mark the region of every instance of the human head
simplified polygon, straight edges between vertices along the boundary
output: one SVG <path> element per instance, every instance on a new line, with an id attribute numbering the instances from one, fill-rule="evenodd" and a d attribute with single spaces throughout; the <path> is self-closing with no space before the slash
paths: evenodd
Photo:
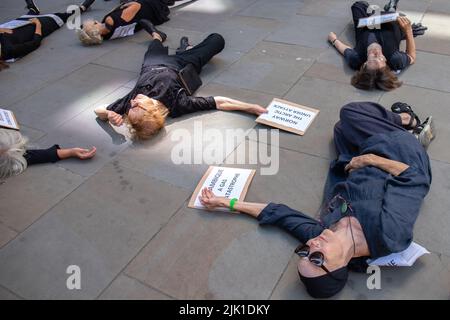
<path id="1" fill-rule="evenodd" d="M 142 140 L 148 139 L 159 131 L 165 124 L 165 119 L 168 113 L 167 108 L 162 103 L 157 100 L 153 99 L 139 93 L 135 98 L 130 101 L 131 106 L 127 116 L 127 121 L 130 127 L 130 131 L 134 138 Z"/>
<path id="2" fill-rule="evenodd" d="M 368 46 L 367 51 L 367 60 L 365 64 L 367 69 L 372 71 L 379 70 L 385 67 L 386 67 L 386 61 L 387 61 L 384 55 L 383 56 L 382 48 L 379 44 L 375 42 Z"/>
<path id="3" fill-rule="evenodd" d="M 103 39 L 103 37 L 101 33 L 103 24 L 95 20 L 88 20 L 83 23 L 82 28 L 77 30 L 78 36 L 80 40 L 83 44 L 88 46 L 91 45 L 97 45 L 102 43 Z"/>
<path id="4" fill-rule="evenodd" d="M 17 131 L 9 129 L 0 129 L 0 179 L 5 179 L 11 176 L 19 174 L 25 170 L 27 166 L 27 162 L 23 155 L 24 155 L 25 151 L 25 147 L 27 140 Z"/>
<path id="5" fill-rule="evenodd" d="M 348 260 L 348 256 L 341 238 L 334 232 L 326 228 L 319 236 L 311 239 L 305 244 L 309 246 L 309 254 L 316 252 L 321 252 L 324 257 L 324 262 L 323 266 L 329 271 L 329 273 L 320 267 L 312 263 L 308 257 L 301 257 L 298 263 L 298 271 L 300 278 L 310 295 L 315 298 L 328 298 L 339 292 L 345 286 L 348 276 L 348 271 L 347 266 Z"/>
<path id="6" fill-rule="evenodd" d="M 359 89 L 366 90 L 371 90 L 376 88 L 381 90 L 388 91 L 394 90 L 402 85 L 402 82 L 395 76 L 391 70 L 387 65 L 380 69 L 370 70 L 367 68 L 367 64 L 364 64 L 359 71 L 357 71 L 351 80 L 351 84 L 355 87 Z"/>

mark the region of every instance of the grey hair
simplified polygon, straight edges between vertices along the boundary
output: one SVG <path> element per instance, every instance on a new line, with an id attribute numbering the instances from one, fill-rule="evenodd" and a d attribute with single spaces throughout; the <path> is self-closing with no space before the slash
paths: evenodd
<path id="1" fill-rule="evenodd" d="M 101 34 L 99 28 L 95 27 L 94 20 L 86 20 L 83 24 L 83 28 L 81 29 L 77 29 L 77 33 L 80 41 L 85 45 L 87 46 L 92 45 L 98 45 L 102 43 L 103 42 L 103 38 Z"/>
<path id="2" fill-rule="evenodd" d="M 27 143 L 27 139 L 21 135 L 18 131 L 7 129 L 0 129 L 0 179 L 5 179 L 11 176 L 19 174 L 23 172 L 27 167 L 27 162 L 24 157 L 25 151 L 26 153 L 25 147 Z"/>

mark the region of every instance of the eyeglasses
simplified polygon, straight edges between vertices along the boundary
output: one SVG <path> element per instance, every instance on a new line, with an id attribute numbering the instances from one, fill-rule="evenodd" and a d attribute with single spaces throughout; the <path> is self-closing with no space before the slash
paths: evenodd
<path id="1" fill-rule="evenodd" d="M 319 251 L 317 251 L 310 253 L 310 246 L 301 244 L 295 249 L 295 253 L 301 257 L 304 258 L 308 257 L 309 261 L 316 266 L 322 268 L 326 273 L 330 274 L 329 270 L 324 266 L 325 258 L 323 253 Z"/>

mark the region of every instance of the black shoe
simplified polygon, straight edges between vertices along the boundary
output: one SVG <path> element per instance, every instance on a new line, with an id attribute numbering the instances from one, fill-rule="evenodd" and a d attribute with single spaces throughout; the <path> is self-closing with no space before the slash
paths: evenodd
<path id="1" fill-rule="evenodd" d="M 28 14 L 37 15 L 41 14 L 39 9 L 36 5 L 33 0 L 26 0 L 27 7 L 25 8 L 29 9 L 29 10 Z"/>
<path id="2" fill-rule="evenodd" d="M 389 3 L 384 6 L 384 11 L 387 12 L 396 12 L 397 8 L 397 7 L 399 0 L 390 0 Z"/>
<path id="3" fill-rule="evenodd" d="M 143 29 L 147 31 L 149 34 L 158 33 L 161 38 L 163 43 L 167 38 L 167 35 L 163 32 L 156 29 L 156 28 L 149 20 L 143 19 L 139 22 Z"/>
<path id="4" fill-rule="evenodd" d="M 425 26 L 424 26 L 420 23 L 413 23 L 412 26 L 413 36 L 416 37 L 420 35 L 424 35 L 426 30 L 429 29 Z"/>
<path id="5" fill-rule="evenodd" d="M 391 107 L 392 112 L 397 114 L 406 113 L 410 115 L 410 120 L 408 124 L 403 126 L 405 129 L 410 130 L 414 130 L 421 122 L 418 116 L 414 112 L 411 107 L 411 106 L 406 103 L 399 102 L 395 102 Z M 414 119 L 416 122 L 415 126 L 414 124 Z"/>
<path id="6" fill-rule="evenodd" d="M 95 1 L 96 0 L 86 0 L 80 5 L 82 12 L 83 12 L 87 11 L 90 7 Z"/>
<path id="7" fill-rule="evenodd" d="M 176 54 L 179 54 L 186 51 L 188 46 L 190 46 L 188 37 L 184 36 L 180 39 L 180 44 L 179 48 L 176 49 Z"/>

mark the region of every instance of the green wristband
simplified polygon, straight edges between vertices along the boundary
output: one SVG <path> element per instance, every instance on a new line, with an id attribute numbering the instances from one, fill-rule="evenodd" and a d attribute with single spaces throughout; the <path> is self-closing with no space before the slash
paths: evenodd
<path id="1" fill-rule="evenodd" d="M 230 200 L 230 206 L 229 204 L 230 210 L 231 211 L 235 211 L 234 207 L 235 203 L 239 200 L 236 198 L 234 198 Z"/>

